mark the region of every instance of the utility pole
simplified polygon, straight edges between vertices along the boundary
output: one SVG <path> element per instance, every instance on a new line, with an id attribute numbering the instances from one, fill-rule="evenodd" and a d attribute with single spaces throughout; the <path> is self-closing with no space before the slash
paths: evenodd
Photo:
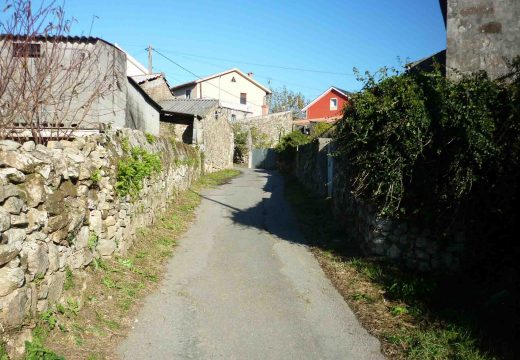
<path id="1" fill-rule="evenodd" d="M 150 44 L 147 49 L 148 51 L 148 73 L 151 74 L 152 74 L 152 54 L 153 48 L 151 44 Z"/>

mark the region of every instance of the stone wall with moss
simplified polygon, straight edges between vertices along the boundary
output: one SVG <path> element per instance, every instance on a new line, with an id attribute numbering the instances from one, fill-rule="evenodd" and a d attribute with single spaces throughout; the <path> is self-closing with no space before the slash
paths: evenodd
<path id="1" fill-rule="evenodd" d="M 124 254 L 131 245 L 137 229 L 153 223 L 156 216 L 166 209 L 168 199 L 173 197 L 176 192 L 186 189 L 200 174 L 200 155 L 193 147 L 161 137 L 155 138 L 138 131 L 126 129 L 109 134 L 100 134 L 68 141 L 49 142 L 48 146 L 36 145 L 32 142 L 21 144 L 8 140 L 0 141 L 0 333 L 20 327 L 27 318 L 44 311 L 60 300 L 67 272 L 81 272 L 97 257 L 109 257 L 115 254 Z M 139 149 L 140 153 L 160 160 L 160 169 L 144 179 L 138 186 L 140 190 L 133 196 L 124 194 L 116 182 L 123 180 L 118 169 L 122 162 L 131 158 L 132 149 Z"/>

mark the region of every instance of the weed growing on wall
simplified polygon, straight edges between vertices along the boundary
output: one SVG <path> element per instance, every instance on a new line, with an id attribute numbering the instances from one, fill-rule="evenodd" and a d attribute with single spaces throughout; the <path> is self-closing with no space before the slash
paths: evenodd
<path id="1" fill-rule="evenodd" d="M 159 154 L 153 154 L 139 147 L 134 147 L 129 150 L 130 154 L 119 161 L 116 184 L 115 188 L 119 196 L 123 197 L 129 195 L 134 199 L 142 188 L 143 180 L 151 176 L 151 175 L 160 171 L 162 166 L 161 160 Z"/>

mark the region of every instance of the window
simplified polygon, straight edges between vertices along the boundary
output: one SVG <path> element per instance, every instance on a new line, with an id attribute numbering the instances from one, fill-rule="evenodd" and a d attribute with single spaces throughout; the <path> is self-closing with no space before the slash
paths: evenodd
<path id="1" fill-rule="evenodd" d="M 245 104 L 243 105 L 247 104 L 247 94 L 245 93 L 240 93 L 240 104 Z"/>
<path id="2" fill-rule="evenodd" d="M 191 99 L 191 89 L 189 89 L 185 91 L 185 98 L 187 99 Z"/>
<path id="3" fill-rule="evenodd" d="M 237 115 L 233 114 L 231 116 L 231 121 L 236 121 L 236 116 Z"/>
<path id="4" fill-rule="evenodd" d="M 330 101 L 330 110 L 336 110 L 338 109 L 337 98 L 331 98 Z"/>
<path id="5" fill-rule="evenodd" d="M 233 76 L 231 80 L 231 82 L 236 82 L 236 80 L 234 76 Z"/>
<path id="6" fill-rule="evenodd" d="M 27 57 L 32 58 L 41 57 L 41 45 L 37 43 L 13 43 L 13 47 L 14 57 Z"/>

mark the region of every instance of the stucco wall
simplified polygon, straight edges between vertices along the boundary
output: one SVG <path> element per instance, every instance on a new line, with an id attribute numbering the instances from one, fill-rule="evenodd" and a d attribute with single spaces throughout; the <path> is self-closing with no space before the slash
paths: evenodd
<path id="1" fill-rule="evenodd" d="M 511 60 L 516 56 L 520 55 L 520 0 L 449 0 L 447 18 L 447 74 L 452 77 L 457 75 L 456 71 L 464 73 L 485 70 L 493 79 L 502 75 L 507 71 L 506 59 Z"/>
<path id="2" fill-rule="evenodd" d="M 204 81 L 195 85 L 189 85 L 185 87 L 173 90 L 173 94 L 177 97 L 184 98 L 186 89 L 192 89 L 191 98 L 210 98 L 217 99 L 225 103 L 234 104 L 237 109 L 250 112 L 252 116 L 258 116 L 262 115 L 262 107 L 265 103 L 266 92 L 257 86 L 252 82 L 235 71 L 224 75 Z M 240 93 L 247 93 L 247 105 L 240 104 Z M 231 82 L 234 77 L 235 82 Z"/>
<path id="3" fill-rule="evenodd" d="M 126 117 L 126 127 L 139 130 L 158 136 L 160 132 L 160 112 L 157 105 L 153 103 L 142 94 L 138 89 L 139 85 L 133 83 L 128 79 L 127 92 Z"/>

